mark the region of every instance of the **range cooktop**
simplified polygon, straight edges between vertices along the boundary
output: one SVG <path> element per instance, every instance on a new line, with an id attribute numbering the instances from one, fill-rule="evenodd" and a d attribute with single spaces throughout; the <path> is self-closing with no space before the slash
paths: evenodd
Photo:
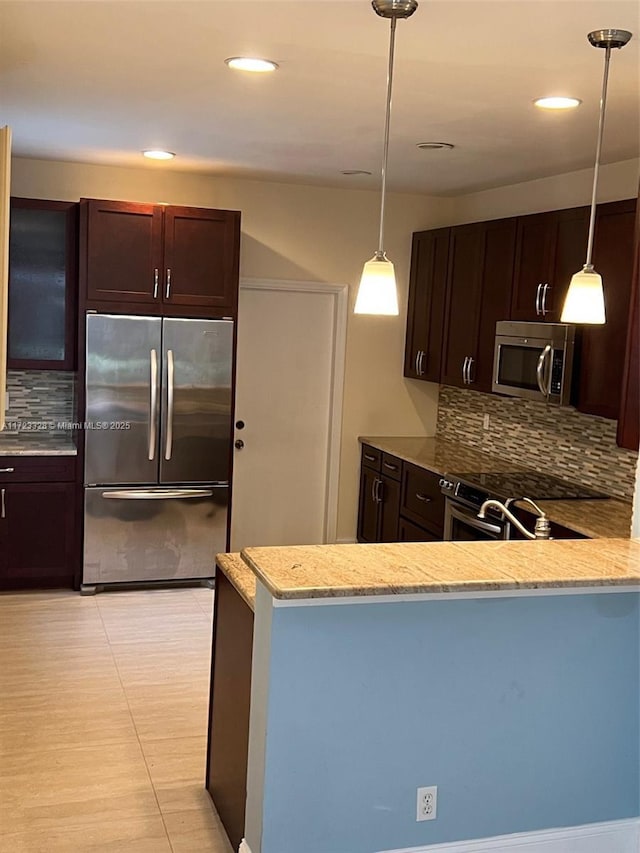
<path id="1" fill-rule="evenodd" d="M 533 500 L 601 499 L 608 498 L 609 496 L 584 486 L 557 478 L 547 474 L 533 471 L 515 471 L 496 473 L 474 473 L 446 474 L 447 480 L 459 481 L 484 490 L 489 496 L 501 499 L 516 498 L 525 496 Z"/>

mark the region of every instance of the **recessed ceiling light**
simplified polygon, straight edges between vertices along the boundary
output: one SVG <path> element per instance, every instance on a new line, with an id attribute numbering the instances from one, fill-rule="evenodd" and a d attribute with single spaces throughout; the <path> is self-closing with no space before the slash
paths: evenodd
<path id="1" fill-rule="evenodd" d="M 172 159 L 176 156 L 175 153 L 162 150 L 152 149 L 150 150 L 143 150 L 142 153 L 144 156 L 150 159 L 161 160 L 168 160 Z"/>
<path id="2" fill-rule="evenodd" d="M 534 100 L 534 105 L 543 109 L 557 110 L 572 109 L 578 107 L 582 102 L 581 100 L 573 97 L 553 96 L 551 97 L 545 97 Z"/>
<path id="3" fill-rule="evenodd" d="M 455 147 L 453 144 L 444 142 L 424 142 L 416 144 L 418 148 L 424 150 L 451 150 Z"/>
<path id="4" fill-rule="evenodd" d="M 346 176 L 373 175 L 371 171 L 355 169 L 348 169 L 346 170 L 342 170 L 341 173 Z"/>
<path id="5" fill-rule="evenodd" d="M 278 69 L 278 64 L 273 61 L 264 59 L 248 57 L 232 57 L 224 60 L 229 67 L 238 70 L 259 73 L 272 72 Z"/>

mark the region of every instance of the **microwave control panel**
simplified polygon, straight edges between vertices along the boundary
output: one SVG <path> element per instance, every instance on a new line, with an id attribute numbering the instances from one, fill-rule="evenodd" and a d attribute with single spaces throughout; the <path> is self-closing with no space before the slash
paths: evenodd
<path id="1" fill-rule="evenodd" d="M 562 384 L 564 361 L 564 355 L 563 351 L 559 351 L 553 350 L 552 353 L 550 393 L 559 395 L 562 390 Z"/>

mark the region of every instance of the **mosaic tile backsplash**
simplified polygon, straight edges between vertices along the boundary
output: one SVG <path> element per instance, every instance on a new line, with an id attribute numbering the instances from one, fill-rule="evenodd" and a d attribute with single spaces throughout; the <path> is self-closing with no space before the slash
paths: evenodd
<path id="1" fill-rule="evenodd" d="M 597 489 L 611 495 L 632 501 L 638 453 L 616 447 L 616 421 L 583 414 L 572 409 L 445 386 L 440 387 L 437 434 L 514 462 Z M 489 415 L 489 429 L 483 429 L 484 415 Z"/>
<path id="2" fill-rule="evenodd" d="M 32 370 L 7 370 L 7 389 L 9 405 L 6 414 L 7 427 L 3 432 L 3 436 L 22 434 L 26 432 L 13 425 L 26 422 L 56 424 L 53 428 L 47 430 L 48 435 L 70 435 L 61 425 L 75 420 L 75 374 L 71 372 Z"/>

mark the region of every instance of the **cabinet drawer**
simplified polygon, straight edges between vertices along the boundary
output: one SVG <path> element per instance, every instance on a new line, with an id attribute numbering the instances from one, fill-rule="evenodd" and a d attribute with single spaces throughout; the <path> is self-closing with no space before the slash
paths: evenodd
<path id="1" fill-rule="evenodd" d="M 75 481 L 76 461 L 77 457 L 73 456 L 0 456 L 0 482 L 71 482 Z"/>
<path id="2" fill-rule="evenodd" d="M 364 444 L 362 446 L 362 456 L 361 460 L 363 465 L 380 472 L 382 457 L 382 452 L 368 445 Z"/>
<path id="3" fill-rule="evenodd" d="M 402 460 L 387 453 L 383 453 L 382 456 L 381 471 L 384 475 L 393 479 L 400 480 L 402 472 Z"/>
<path id="4" fill-rule="evenodd" d="M 426 526 L 435 533 L 441 534 L 444 526 L 444 510 L 445 500 L 439 485 L 439 475 L 405 462 L 402 481 L 401 504 L 401 514 L 415 523 Z"/>
<path id="5" fill-rule="evenodd" d="M 442 541 L 442 537 L 431 532 L 405 519 L 400 518 L 399 525 L 399 541 L 404 542 L 419 542 Z"/>

